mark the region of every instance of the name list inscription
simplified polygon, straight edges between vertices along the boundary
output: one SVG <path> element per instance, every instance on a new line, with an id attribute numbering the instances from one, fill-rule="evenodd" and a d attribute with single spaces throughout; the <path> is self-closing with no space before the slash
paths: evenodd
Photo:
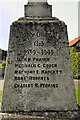
<path id="1" fill-rule="evenodd" d="M 14 84 L 14 87 L 17 88 L 24 88 L 33 87 L 42 88 L 40 87 L 47 88 L 57 88 L 60 86 L 56 83 L 54 83 L 54 79 L 53 82 L 52 83 L 50 82 L 48 84 L 48 80 L 49 81 L 52 81 L 50 80 L 55 78 L 52 76 L 56 75 L 60 75 L 62 74 L 62 70 L 60 69 L 58 69 L 58 64 L 54 63 L 55 62 L 50 60 L 53 58 L 54 54 L 55 54 L 54 49 L 40 49 L 42 48 L 38 49 L 26 49 L 25 47 L 24 51 L 20 52 L 17 53 L 16 63 L 15 66 L 14 81 L 22 81 L 23 83 L 18 83 Z M 27 83 L 30 82 L 30 81 L 34 81 L 34 84 L 32 83 Z M 46 81 L 47 83 L 40 82 L 42 81 Z M 28 82 L 26 83 L 23 82 L 23 81 Z"/>

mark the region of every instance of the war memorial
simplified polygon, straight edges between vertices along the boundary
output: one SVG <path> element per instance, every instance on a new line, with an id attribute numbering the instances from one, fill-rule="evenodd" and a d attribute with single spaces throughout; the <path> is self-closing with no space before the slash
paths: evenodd
<path id="1" fill-rule="evenodd" d="M 71 65 L 69 46 L 67 29 L 67 25 L 62 21 L 55 17 L 52 17 L 52 6 L 48 4 L 46 0 L 40 2 L 35 0 L 29 0 L 27 5 L 23 6 L 25 7 L 25 17 L 20 18 L 16 21 L 14 21 L 10 27 L 9 45 L 8 52 L 7 66 L 6 71 L 4 87 L 2 101 L 2 105 L 1 109 L 3 113 L 10 113 L 23 114 L 33 116 L 49 117 L 66 118 L 76 118 L 74 117 L 78 115 L 76 111 L 78 110 L 75 92 L 75 88 L 73 79 L 73 75 Z"/>

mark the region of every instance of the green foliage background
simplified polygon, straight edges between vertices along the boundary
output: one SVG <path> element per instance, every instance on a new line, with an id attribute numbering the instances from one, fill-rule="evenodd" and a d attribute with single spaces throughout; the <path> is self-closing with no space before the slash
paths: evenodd
<path id="1" fill-rule="evenodd" d="M 0 90 L 0 104 L 1 102 L 2 96 L 2 92 L 4 91 Z"/>
<path id="2" fill-rule="evenodd" d="M 5 60 L 2 64 L 2 68 L 5 68 L 6 66 L 6 62 Z"/>
<path id="3" fill-rule="evenodd" d="M 6 59 L 7 55 L 7 51 L 5 50 L 0 49 L 0 60 L 4 59 L 2 58 L 5 57 Z"/>
<path id="4" fill-rule="evenodd" d="M 0 48 L 0 60 L 2 60 L 2 50 Z"/>
<path id="5" fill-rule="evenodd" d="M 75 88 L 76 92 L 77 103 L 80 107 L 80 88 Z"/>
<path id="6" fill-rule="evenodd" d="M 76 78 L 80 78 L 80 52 L 72 52 L 71 54 L 70 52 L 72 66 L 73 73 L 73 77 Z"/>
<path id="7" fill-rule="evenodd" d="M 5 68 L 6 66 L 6 61 L 3 61 L 1 65 L 0 63 L 0 68 Z"/>

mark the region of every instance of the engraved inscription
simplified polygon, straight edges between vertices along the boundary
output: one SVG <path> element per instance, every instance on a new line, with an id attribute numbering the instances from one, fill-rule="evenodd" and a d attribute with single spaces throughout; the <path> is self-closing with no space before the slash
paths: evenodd
<path id="1" fill-rule="evenodd" d="M 35 41 L 34 44 L 34 46 L 44 46 L 44 42 L 42 41 Z"/>
<path id="2" fill-rule="evenodd" d="M 48 87 L 54 88 L 58 88 L 60 86 L 57 84 L 52 83 L 54 84 L 48 84 L 50 83 L 46 84 L 40 83 L 41 84 L 35 83 L 36 84 L 31 84 L 27 83 L 26 85 L 26 83 L 22 84 L 18 83 L 19 84 L 14 84 L 14 87 L 17 88 L 24 88 L 31 87 L 35 87 L 40 88 L 38 87 L 42 88 L 40 87 L 45 88 L 50 88 Z"/>
<path id="3" fill-rule="evenodd" d="M 59 76 L 63 74 L 62 69 L 58 68 L 58 63 L 54 62 L 51 57 L 55 55 L 55 50 L 52 48 L 42 48 L 45 44 L 45 42 L 43 41 L 34 41 L 33 43 L 34 49 L 27 49 L 25 48 L 22 52 L 18 51 L 17 50 L 17 55 L 15 67 L 14 74 L 14 81 L 17 81 L 18 83 L 14 84 L 14 87 L 17 88 L 22 88 L 37 87 L 42 88 L 40 87 L 45 88 L 58 88 L 59 86 L 56 82 L 54 85 L 53 80 L 54 82 L 54 76 Z M 19 83 L 19 80 L 20 81 L 25 81 L 26 83 L 22 83 L 24 84 Z M 41 83 L 41 81 L 45 81 L 45 83 Z M 33 85 L 32 81 L 35 81 Z M 40 49 L 37 48 L 40 47 Z M 28 81 L 30 82 L 28 83 L 27 83 Z M 50 81 L 50 83 L 47 82 Z M 37 82 L 39 83 L 36 83 Z"/>

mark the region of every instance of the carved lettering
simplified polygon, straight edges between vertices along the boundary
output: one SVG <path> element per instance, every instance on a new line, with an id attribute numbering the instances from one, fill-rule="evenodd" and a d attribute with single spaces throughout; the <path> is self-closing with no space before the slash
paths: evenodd
<path id="1" fill-rule="evenodd" d="M 49 80 L 49 77 L 39 77 L 33 76 L 29 76 L 29 80 Z"/>
<path id="2" fill-rule="evenodd" d="M 15 64 L 15 67 L 18 68 L 22 68 L 26 67 L 31 68 L 35 68 L 36 66 L 36 64 Z"/>
<path id="3" fill-rule="evenodd" d="M 50 61 L 50 58 L 33 58 L 33 61 L 43 61 L 41 62 L 46 61 L 44 62 L 49 61 Z"/>
<path id="4" fill-rule="evenodd" d="M 44 48 L 42 49 L 24 49 L 21 53 L 20 50 L 17 54 L 16 62 L 15 66 L 15 70 L 14 74 L 15 72 L 14 80 L 17 81 L 26 81 L 24 82 L 30 81 L 28 82 L 37 81 L 48 81 L 52 80 L 50 75 L 57 74 L 55 75 L 60 75 L 62 74 L 62 70 L 58 69 L 58 64 L 57 64 L 53 62 L 52 64 L 51 56 L 54 56 L 55 52 L 55 50 L 54 49 L 50 49 Z M 15 84 L 14 87 L 17 88 L 22 88 L 26 87 L 26 88 L 31 87 L 42 88 L 40 87 L 45 88 L 58 88 L 59 86 L 58 84 L 44 83 L 38 83 L 30 84 L 26 83 L 22 84 L 18 83 L 19 84 Z M 35 47 L 36 48 L 38 45 L 38 47 L 42 46 L 41 47 L 45 45 L 44 41 L 34 41 L 33 43 Z"/>
<path id="5" fill-rule="evenodd" d="M 41 55 L 50 55 L 50 56 L 54 55 L 54 50 L 52 49 L 46 50 L 48 49 L 42 49 L 41 51 Z"/>
<path id="6" fill-rule="evenodd" d="M 62 74 L 62 70 L 41 70 L 41 74 Z"/>
<path id="7" fill-rule="evenodd" d="M 42 41 L 35 41 L 34 44 L 34 46 L 44 46 L 44 42 Z"/>
<path id="8" fill-rule="evenodd" d="M 22 77 L 18 76 L 14 76 L 14 80 L 27 80 L 27 77 L 24 77 L 20 76 Z"/>
<path id="9" fill-rule="evenodd" d="M 47 83 L 48 84 L 38 83 L 33 84 L 25 83 L 20 84 L 22 83 L 16 83 L 15 85 L 14 83 L 14 88 L 26 88 L 35 87 L 42 88 L 40 87 L 45 88 L 58 88 L 60 86 L 57 84 L 51 83 L 53 84 Z"/>
<path id="10" fill-rule="evenodd" d="M 48 68 L 52 68 L 57 67 L 57 64 L 43 64 L 43 67 Z"/>
<path id="11" fill-rule="evenodd" d="M 26 83 L 22 84 L 18 83 L 13 85 L 15 86 L 13 87 L 18 88 L 30 87 L 33 87 L 33 84 L 24 84 Z"/>
<path id="12" fill-rule="evenodd" d="M 41 83 L 40 86 L 41 87 L 45 87 L 49 88 L 50 87 L 57 88 L 58 86 L 58 84 L 45 84 Z"/>

